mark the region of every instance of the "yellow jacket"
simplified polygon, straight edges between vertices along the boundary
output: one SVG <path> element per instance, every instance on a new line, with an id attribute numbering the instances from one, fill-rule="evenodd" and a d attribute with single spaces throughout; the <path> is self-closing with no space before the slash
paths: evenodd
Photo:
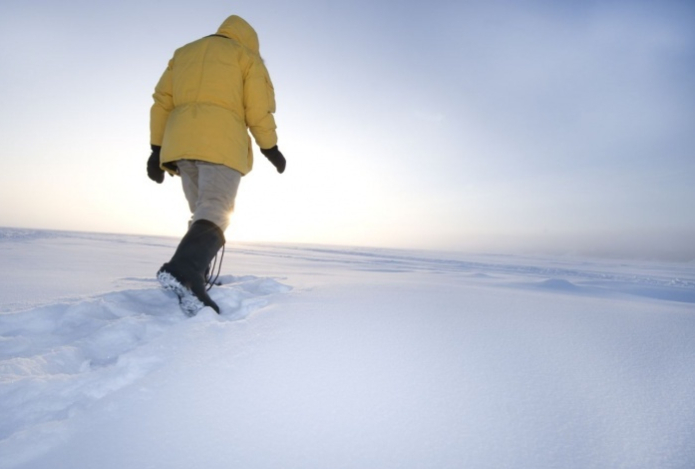
<path id="1" fill-rule="evenodd" d="M 277 144 L 276 126 L 274 118 L 275 102 L 273 86 L 260 54 L 257 34 L 249 24 L 238 16 L 229 16 L 220 27 L 216 35 L 205 37 L 177 49 L 155 88 L 154 101 L 150 116 L 151 144 L 162 146 L 160 164 L 185 159 L 198 160 L 225 165 L 246 175 L 251 170 L 253 163 L 252 145 L 247 128 L 261 149 L 271 148 Z"/>

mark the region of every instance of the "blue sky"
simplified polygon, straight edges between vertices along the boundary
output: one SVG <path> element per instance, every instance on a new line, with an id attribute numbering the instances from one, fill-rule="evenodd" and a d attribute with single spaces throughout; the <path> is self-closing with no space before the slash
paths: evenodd
<path id="1" fill-rule="evenodd" d="M 695 254 L 695 3 L 683 1 L 582 2 L 520 1 L 294 1 L 100 2 L 67 0 L 62 2 L 5 0 L 0 7 L 0 126 L 2 130 L 0 186 L 0 225 L 57 229 L 180 235 L 189 217 L 178 179 L 169 178 L 161 187 L 146 179 L 144 165 L 148 155 L 148 121 L 152 90 L 175 48 L 212 32 L 229 14 L 239 14 L 255 26 L 277 94 L 279 146 L 288 158 L 288 171 L 280 177 L 260 156 L 253 172 L 243 180 L 228 239 L 246 241 L 276 241 L 509 252 L 539 251 L 691 259 Z"/>

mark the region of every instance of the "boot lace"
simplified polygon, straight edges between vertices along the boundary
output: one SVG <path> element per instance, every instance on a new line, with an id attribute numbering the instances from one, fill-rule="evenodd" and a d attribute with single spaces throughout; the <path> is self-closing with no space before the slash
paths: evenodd
<path id="1" fill-rule="evenodd" d="M 219 285 L 218 280 L 220 274 L 225 252 L 225 246 L 223 245 L 221 250 L 216 253 L 207 270 L 205 276 L 206 287 L 206 291 L 208 291 L 215 285 Z M 221 252 L 219 259 L 219 264 L 218 261 L 218 256 Z M 216 274 L 215 269 L 217 269 Z"/>

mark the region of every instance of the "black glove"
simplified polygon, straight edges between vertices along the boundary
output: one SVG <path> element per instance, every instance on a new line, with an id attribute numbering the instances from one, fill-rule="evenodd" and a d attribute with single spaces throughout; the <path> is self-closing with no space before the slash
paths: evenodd
<path id="1" fill-rule="evenodd" d="M 279 150 L 277 145 L 269 149 L 261 149 L 261 153 L 273 164 L 279 173 L 283 173 L 285 169 L 286 165 L 286 159 Z"/>
<path id="2" fill-rule="evenodd" d="M 149 178 L 154 181 L 160 184 L 164 181 L 164 171 L 160 167 L 160 156 L 161 146 L 151 145 L 152 152 L 147 162 L 147 173 Z"/>

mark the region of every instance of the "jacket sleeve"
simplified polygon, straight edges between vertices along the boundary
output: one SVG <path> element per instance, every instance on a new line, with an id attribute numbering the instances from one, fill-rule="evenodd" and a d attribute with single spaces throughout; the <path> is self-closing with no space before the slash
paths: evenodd
<path id="1" fill-rule="evenodd" d="M 154 103 L 151 108 L 150 113 L 150 144 L 161 146 L 169 114 L 174 107 L 173 98 L 173 90 L 172 73 L 173 59 L 171 59 L 155 88 L 155 91 L 153 95 Z"/>
<path id="2" fill-rule="evenodd" d="M 246 123 L 259 147 L 263 149 L 268 149 L 277 145 L 276 125 L 274 120 L 275 102 L 274 89 L 267 70 L 260 57 L 252 62 L 244 81 L 244 107 Z"/>

